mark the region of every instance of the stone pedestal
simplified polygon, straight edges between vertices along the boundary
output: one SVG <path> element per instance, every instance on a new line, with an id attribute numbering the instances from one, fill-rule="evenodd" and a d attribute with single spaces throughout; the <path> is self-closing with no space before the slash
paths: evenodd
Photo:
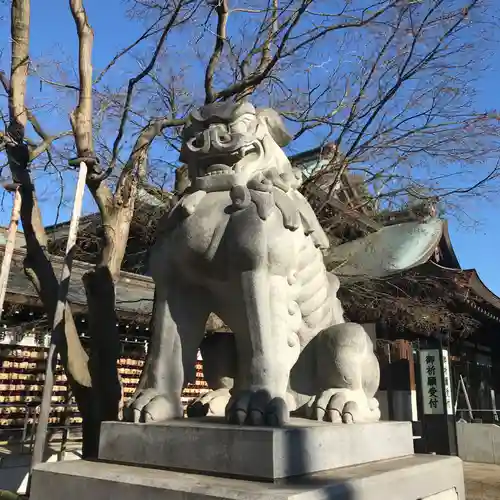
<path id="1" fill-rule="evenodd" d="M 104 423 L 98 462 L 83 461 L 40 465 L 34 470 L 30 500 L 88 500 L 106 500 L 110 499 L 135 500 L 177 499 L 182 500 L 223 499 L 246 500 L 288 499 L 321 500 L 465 500 L 462 465 L 458 458 L 413 454 L 411 423 L 384 422 L 356 425 L 336 425 L 299 420 L 292 421 L 291 425 L 281 429 L 228 426 L 214 419 L 199 421 L 185 420 L 169 423 L 141 424 Z"/>
<path id="2" fill-rule="evenodd" d="M 291 424 L 282 428 L 229 426 L 214 418 L 209 420 L 187 419 L 173 422 L 149 424 L 117 423 L 104 423 L 101 432 L 99 456 L 103 460 L 125 464 L 199 473 L 228 477 L 237 477 L 269 481 L 342 467 L 413 455 L 412 425 L 402 422 L 393 422 L 352 425 L 335 425 L 299 419 L 292 420 Z"/>

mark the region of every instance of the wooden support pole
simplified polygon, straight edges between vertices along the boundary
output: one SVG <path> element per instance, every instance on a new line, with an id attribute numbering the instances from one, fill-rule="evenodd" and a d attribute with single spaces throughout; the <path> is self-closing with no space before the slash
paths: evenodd
<path id="1" fill-rule="evenodd" d="M 459 376 L 461 386 L 463 391 L 467 406 L 469 415 L 471 422 L 474 420 L 472 408 L 468 394 L 462 375 Z"/>
<path id="2" fill-rule="evenodd" d="M 8 230 L 7 237 L 0 273 L 0 320 L 2 316 L 4 303 L 11 266 L 12 258 L 14 252 L 17 233 L 20 216 L 21 203 L 22 199 L 19 190 L 19 186 L 15 184 L 8 184 L 3 187 L 7 190 L 13 192 L 14 196 L 14 201 Z"/>
<path id="3" fill-rule="evenodd" d="M 35 438 L 35 444 L 31 464 L 31 471 L 38 464 L 43 462 L 51 405 L 51 401 L 54 383 L 54 375 L 57 362 L 57 346 L 65 335 L 65 312 L 73 259 L 77 237 L 80 214 L 81 214 L 87 169 L 87 164 L 81 161 L 79 172 L 68 238 L 67 242 L 65 259 L 61 270 L 58 300 L 55 313 L 50 344 L 47 361 L 42 399 Z"/>

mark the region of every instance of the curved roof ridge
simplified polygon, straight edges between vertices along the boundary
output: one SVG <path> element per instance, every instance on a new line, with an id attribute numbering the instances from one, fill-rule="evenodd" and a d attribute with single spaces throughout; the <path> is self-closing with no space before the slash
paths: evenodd
<path id="1" fill-rule="evenodd" d="M 470 273 L 470 279 L 469 284 L 470 288 L 474 291 L 474 293 L 493 306 L 500 311 L 500 297 L 498 296 L 489 288 L 486 285 L 481 279 L 476 269 L 467 269 L 466 272 Z"/>
<path id="2" fill-rule="evenodd" d="M 443 223 L 442 232 L 442 237 L 440 247 L 442 243 L 445 246 L 440 248 L 449 254 L 448 256 L 455 269 L 462 269 L 455 251 L 452 245 L 450 236 L 449 231 L 449 225 L 447 219 L 442 219 Z"/>
<path id="3" fill-rule="evenodd" d="M 479 276 L 477 270 L 473 268 L 469 269 L 453 268 L 443 266 L 433 261 L 428 262 L 440 272 L 458 275 L 462 274 L 467 277 L 467 288 L 473 292 L 476 295 L 492 306 L 500 312 L 500 297 L 496 295 L 493 291 L 489 289 Z"/>

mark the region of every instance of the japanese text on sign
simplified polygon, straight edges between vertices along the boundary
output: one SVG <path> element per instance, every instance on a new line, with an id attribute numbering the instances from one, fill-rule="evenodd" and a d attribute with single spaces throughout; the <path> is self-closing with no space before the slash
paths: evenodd
<path id="1" fill-rule="evenodd" d="M 420 351 L 420 369 L 422 386 L 423 409 L 425 414 L 444 414 L 443 388 L 440 353 L 438 349 L 425 349 Z"/>
<path id="2" fill-rule="evenodd" d="M 442 353 L 443 361 L 443 372 L 446 408 L 448 415 L 453 415 L 452 389 L 451 381 L 450 366 L 448 351 L 443 349 Z"/>

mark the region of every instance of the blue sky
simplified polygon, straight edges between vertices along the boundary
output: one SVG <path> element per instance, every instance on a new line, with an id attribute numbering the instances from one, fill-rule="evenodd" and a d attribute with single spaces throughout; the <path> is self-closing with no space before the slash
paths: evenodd
<path id="1" fill-rule="evenodd" d="M 500 236 L 497 230 L 497 216 L 500 206 L 500 193 L 487 199 L 481 197 L 470 199 L 464 204 L 464 211 L 468 214 L 450 220 L 450 230 L 453 245 L 463 268 L 476 268 L 485 284 L 500 296 L 500 272 L 497 265 L 497 256 L 500 245 Z M 77 42 L 73 20 L 66 0 L 53 0 L 48 2 L 32 1 L 32 32 L 31 53 L 35 60 L 40 58 L 50 62 L 50 57 L 74 56 Z M 125 4 L 119 0 L 86 0 L 86 4 L 90 19 L 95 32 L 94 59 L 94 67 L 98 69 L 103 67 L 116 53 L 142 31 L 140 24 L 127 21 L 119 14 L 125 10 Z M 495 53 L 489 63 L 490 69 L 478 76 L 476 106 L 486 109 L 500 109 L 500 95 L 497 90 L 500 79 L 500 53 Z M 56 131 L 69 126 L 67 117 L 45 111 L 44 122 L 49 130 Z M 48 188 L 45 199 L 42 193 L 45 224 L 53 223 L 56 214 L 55 205 Z M 2 22 L 0 28 L 0 40 L 8 40 L 8 23 Z M 43 101 L 43 93 L 37 93 L 38 89 L 30 87 L 31 97 Z M 9 205 L 5 204 L 4 212 L 0 213 L 0 223 L 8 222 L 8 214 L 5 210 Z M 297 149 L 315 146 L 310 139 L 301 143 Z M 183 53 L 178 40 L 174 39 L 170 42 L 177 46 L 177 54 Z M 93 209 L 91 201 L 87 197 L 85 207 L 87 212 Z M 66 207 L 60 215 L 62 219 L 69 217 L 69 211 Z M 70 201 L 71 186 L 67 190 L 68 201 Z M 128 68 L 119 68 L 119 72 L 126 73 Z M 154 155 L 161 155 L 161 149 L 156 149 Z M 190 82 L 194 85 L 201 85 L 201 82 Z M 5 59 L 1 59 L 1 65 L 5 66 Z"/>
<path id="2" fill-rule="evenodd" d="M 488 197 L 480 197 L 468 201 L 466 206 L 467 214 L 460 220 L 450 220 L 450 233 L 452 243 L 462 268 L 466 269 L 475 268 L 483 281 L 495 294 L 500 295 L 500 269 L 498 265 L 498 250 L 500 246 L 500 233 L 498 229 L 498 218 L 500 211 L 500 192 Z M 489 63 L 491 68 L 484 72 L 478 80 L 478 86 L 477 105 L 486 109 L 500 109 L 500 94 L 497 89 L 500 81 L 500 51 L 497 51 Z"/>

